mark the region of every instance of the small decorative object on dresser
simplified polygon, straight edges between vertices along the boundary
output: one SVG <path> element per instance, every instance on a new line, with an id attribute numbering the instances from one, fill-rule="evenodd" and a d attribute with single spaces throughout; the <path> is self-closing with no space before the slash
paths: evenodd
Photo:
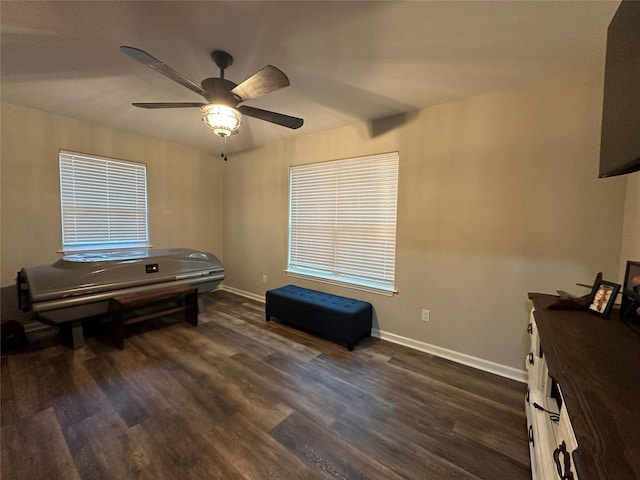
<path id="1" fill-rule="evenodd" d="M 600 279 L 596 279 L 593 286 L 589 303 L 589 311 L 592 313 L 605 318 L 608 316 L 615 301 L 621 286 L 618 284 Z"/>

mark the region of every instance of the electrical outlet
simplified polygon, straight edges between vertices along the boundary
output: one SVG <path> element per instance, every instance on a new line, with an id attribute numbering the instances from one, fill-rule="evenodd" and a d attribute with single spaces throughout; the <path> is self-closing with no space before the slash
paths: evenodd
<path id="1" fill-rule="evenodd" d="M 430 310 L 424 309 L 422 309 L 422 318 L 421 316 L 422 321 L 427 322 L 431 321 L 430 320 Z"/>
<path id="2" fill-rule="evenodd" d="M 263 283 L 267 283 L 267 276 L 268 275 L 264 274 L 262 276 L 262 281 Z"/>

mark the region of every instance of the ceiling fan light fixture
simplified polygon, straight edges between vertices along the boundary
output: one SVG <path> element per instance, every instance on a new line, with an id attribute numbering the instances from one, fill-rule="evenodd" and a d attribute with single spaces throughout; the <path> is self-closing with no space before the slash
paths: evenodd
<path id="1" fill-rule="evenodd" d="M 208 128 L 212 129 L 215 134 L 222 137 L 226 137 L 230 135 L 240 127 L 242 120 L 242 116 L 240 112 L 234 108 L 219 104 L 209 104 L 201 107 L 204 122 Z"/>

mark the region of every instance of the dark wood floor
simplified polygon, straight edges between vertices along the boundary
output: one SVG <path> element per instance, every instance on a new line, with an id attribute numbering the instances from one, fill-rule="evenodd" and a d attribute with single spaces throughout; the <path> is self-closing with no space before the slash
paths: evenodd
<path id="1" fill-rule="evenodd" d="M 131 326 L 122 351 L 112 348 L 103 334 L 87 339 L 87 347 L 75 351 L 61 345 L 48 345 L 46 337 L 29 352 L 2 356 L 1 478 L 8 480 L 67 479 L 320 479 L 531 479 L 524 413 L 524 385 L 374 338 L 361 341 L 351 353 L 346 348 L 264 319 L 264 305 L 221 291 L 206 295 L 206 312 L 200 314 L 198 328 L 187 324 L 178 316 Z"/>

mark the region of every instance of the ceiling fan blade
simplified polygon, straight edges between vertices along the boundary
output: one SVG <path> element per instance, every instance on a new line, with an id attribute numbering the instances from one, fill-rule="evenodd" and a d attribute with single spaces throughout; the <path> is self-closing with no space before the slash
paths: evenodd
<path id="1" fill-rule="evenodd" d="M 133 59 L 145 65 L 161 74 L 206 98 L 207 93 L 198 85 L 159 60 L 155 58 L 146 52 L 137 48 L 128 46 L 121 46 L 120 50 Z"/>
<path id="2" fill-rule="evenodd" d="M 288 77 L 279 69 L 270 65 L 268 65 L 232 89 L 231 92 L 239 97 L 243 101 L 249 100 L 263 95 L 270 92 L 289 86 L 290 84 Z"/>
<path id="3" fill-rule="evenodd" d="M 131 104 L 137 107 L 149 109 L 175 108 L 201 107 L 205 105 L 204 103 L 190 102 L 135 102 Z"/>
<path id="4" fill-rule="evenodd" d="M 244 105 L 237 107 L 237 108 L 241 113 L 249 116 L 273 123 L 293 129 L 298 129 L 303 125 L 304 121 L 303 119 L 257 108 Z"/>

